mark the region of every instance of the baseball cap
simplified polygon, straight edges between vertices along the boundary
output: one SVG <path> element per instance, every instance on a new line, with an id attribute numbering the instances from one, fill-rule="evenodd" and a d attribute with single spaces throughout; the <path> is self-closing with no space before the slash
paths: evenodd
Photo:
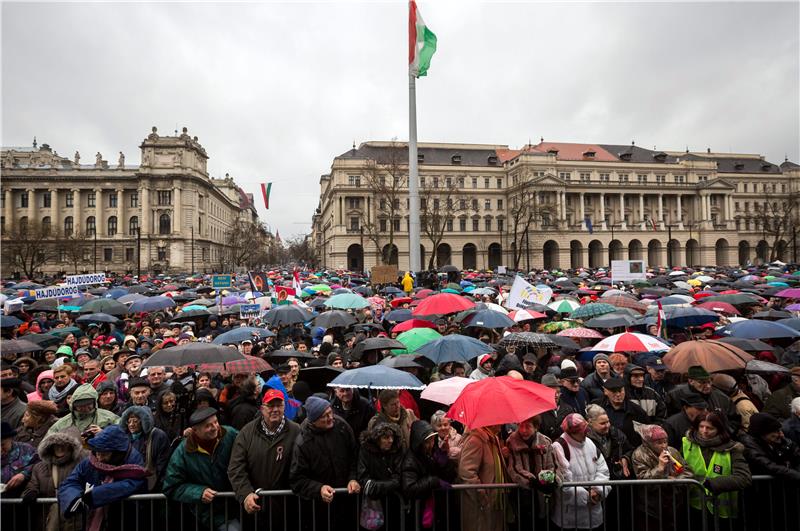
<path id="1" fill-rule="evenodd" d="M 262 401 L 263 404 L 266 404 L 273 400 L 280 399 L 278 400 L 284 401 L 284 397 L 282 392 L 276 389 L 269 389 L 265 394 Z"/>

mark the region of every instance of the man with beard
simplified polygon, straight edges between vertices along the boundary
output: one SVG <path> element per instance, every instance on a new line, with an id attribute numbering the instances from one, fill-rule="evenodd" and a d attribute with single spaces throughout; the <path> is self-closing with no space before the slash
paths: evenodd
<path id="1" fill-rule="evenodd" d="M 67 364 L 63 364 L 53 369 L 54 384 L 49 390 L 47 398 L 56 403 L 60 411 L 66 411 L 68 407 L 67 402 L 67 398 L 78 384 L 72 377 L 73 370 L 71 365 Z"/>
<path id="2" fill-rule="evenodd" d="M 96 390 L 89 384 L 83 384 L 76 389 L 71 398 L 70 406 L 70 413 L 52 425 L 47 435 L 67 430 L 73 431 L 87 439 L 91 438 L 99 433 L 106 426 L 117 423 L 119 417 L 113 413 L 104 409 L 98 409 L 97 405 L 98 395 Z"/>

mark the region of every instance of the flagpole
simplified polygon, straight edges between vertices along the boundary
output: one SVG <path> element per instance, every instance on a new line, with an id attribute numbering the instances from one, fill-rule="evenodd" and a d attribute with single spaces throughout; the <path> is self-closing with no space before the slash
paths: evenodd
<path id="1" fill-rule="evenodd" d="M 409 136 L 408 151 L 409 183 L 408 187 L 409 193 L 409 270 L 413 272 L 421 272 L 420 255 L 420 212 L 418 168 L 417 140 L 416 105 L 415 82 L 415 76 L 409 72 Z M 435 253 L 436 249 L 431 251 Z"/>

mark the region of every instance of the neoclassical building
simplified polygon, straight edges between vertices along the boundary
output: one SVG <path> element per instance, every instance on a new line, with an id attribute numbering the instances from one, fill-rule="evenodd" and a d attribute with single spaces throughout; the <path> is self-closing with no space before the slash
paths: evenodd
<path id="1" fill-rule="evenodd" d="M 582 144 L 543 141 L 514 150 L 505 145 L 451 144 L 420 144 L 418 158 L 421 187 L 453 185 L 460 193 L 451 203 L 453 213 L 436 250 L 423 231 L 421 243 L 424 266 L 434 251 L 436 265 L 452 264 L 463 269 L 493 268 L 500 265 L 523 268 L 607 267 L 611 259 L 642 259 L 652 266 L 703 265 L 732 265 L 773 259 L 796 260 L 797 200 L 800 189 L 800 166 L 788 160 L 777 166 L 758 154 L 658 151 L 631 145 Z M 390 153 L 406 152 L 400 168 L 407 172 L 407 144 L 369 141 L 334 158 L 330 172 L 320 177 L 320 201 L 312 220 L 312 240 L 321 267 L 366 270 L 387 257 L 402 269 L 408 268 L 408 214 L 405 188 L 394 220 L 389 220 L 370 175 L 386 171 Z M 378 242 L 365 236 L 365 224 L 383 229 L 393 228 L 391 237 L 386 231 Z M 784 217 L 782 230 L 772 228 L 780 211 Z"/>
<path id="2" fill-rule="evenodd" d="M 140 145 L 141 165 L 128 165 L 122 152 L 111 165 L 99 152 L 88 165 L 77 152 L 70 158 L 61 156 L 46 144 L 29 147 L 2 147 L 2 243 L 7 244 L 17 228 L 35 221 L 59 236 L 81 235 L 84 255 L 79 270 L 86 271 L 136 272 L 139 267 L 143 273 L 176 272 L 210 272 L 216 270 L 225 254 L 225 235 L 236 220 L 258 221 L 252 195 L 244 193 L 227 174 L 223 179 L 212 178 L 207 171 L 208 154 L 196 137 L 190 136 L 184 127 L 181 134 L 162 136 L 155 127 Z M 55 254 L 41 269 L 45 273 L 73 272 L 65 256 Z M 2 276 L 6 277 L 18 272 L 9 264 L 7 252 L 2 252 Z"/>

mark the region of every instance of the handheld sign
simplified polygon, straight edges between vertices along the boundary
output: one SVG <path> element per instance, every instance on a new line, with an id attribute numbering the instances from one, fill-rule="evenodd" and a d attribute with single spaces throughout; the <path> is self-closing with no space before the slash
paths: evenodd
<path id="1" fill-rule="evenodd" d="M 78 296 L 79 291 L 77 286 L 51 286 L 35 290 L 35 296 L 36 300 L 55 298 Z"/>
<path id="2" fill-rule="evenodd" d="M 216 289 L 225 288 L 230 288 L 232 284 L 232 275 L 212 275 L 212 287 Z"/>
<path id="3" fill-rule="evenodd" d="M 71 275 L 66 276 L 65 283 L 69 286 L 79 286 L 97 284 L 105 283 L 107 281 L 105 273 L 91 273 L 93 274 Z"/>
<path id="4" fill-rule="evenodd" d="M 240 304 L 240 319 L 247 319 L 253 317 L 259 317 L 261 312 L 261 308 L 259 304 Z"/>

